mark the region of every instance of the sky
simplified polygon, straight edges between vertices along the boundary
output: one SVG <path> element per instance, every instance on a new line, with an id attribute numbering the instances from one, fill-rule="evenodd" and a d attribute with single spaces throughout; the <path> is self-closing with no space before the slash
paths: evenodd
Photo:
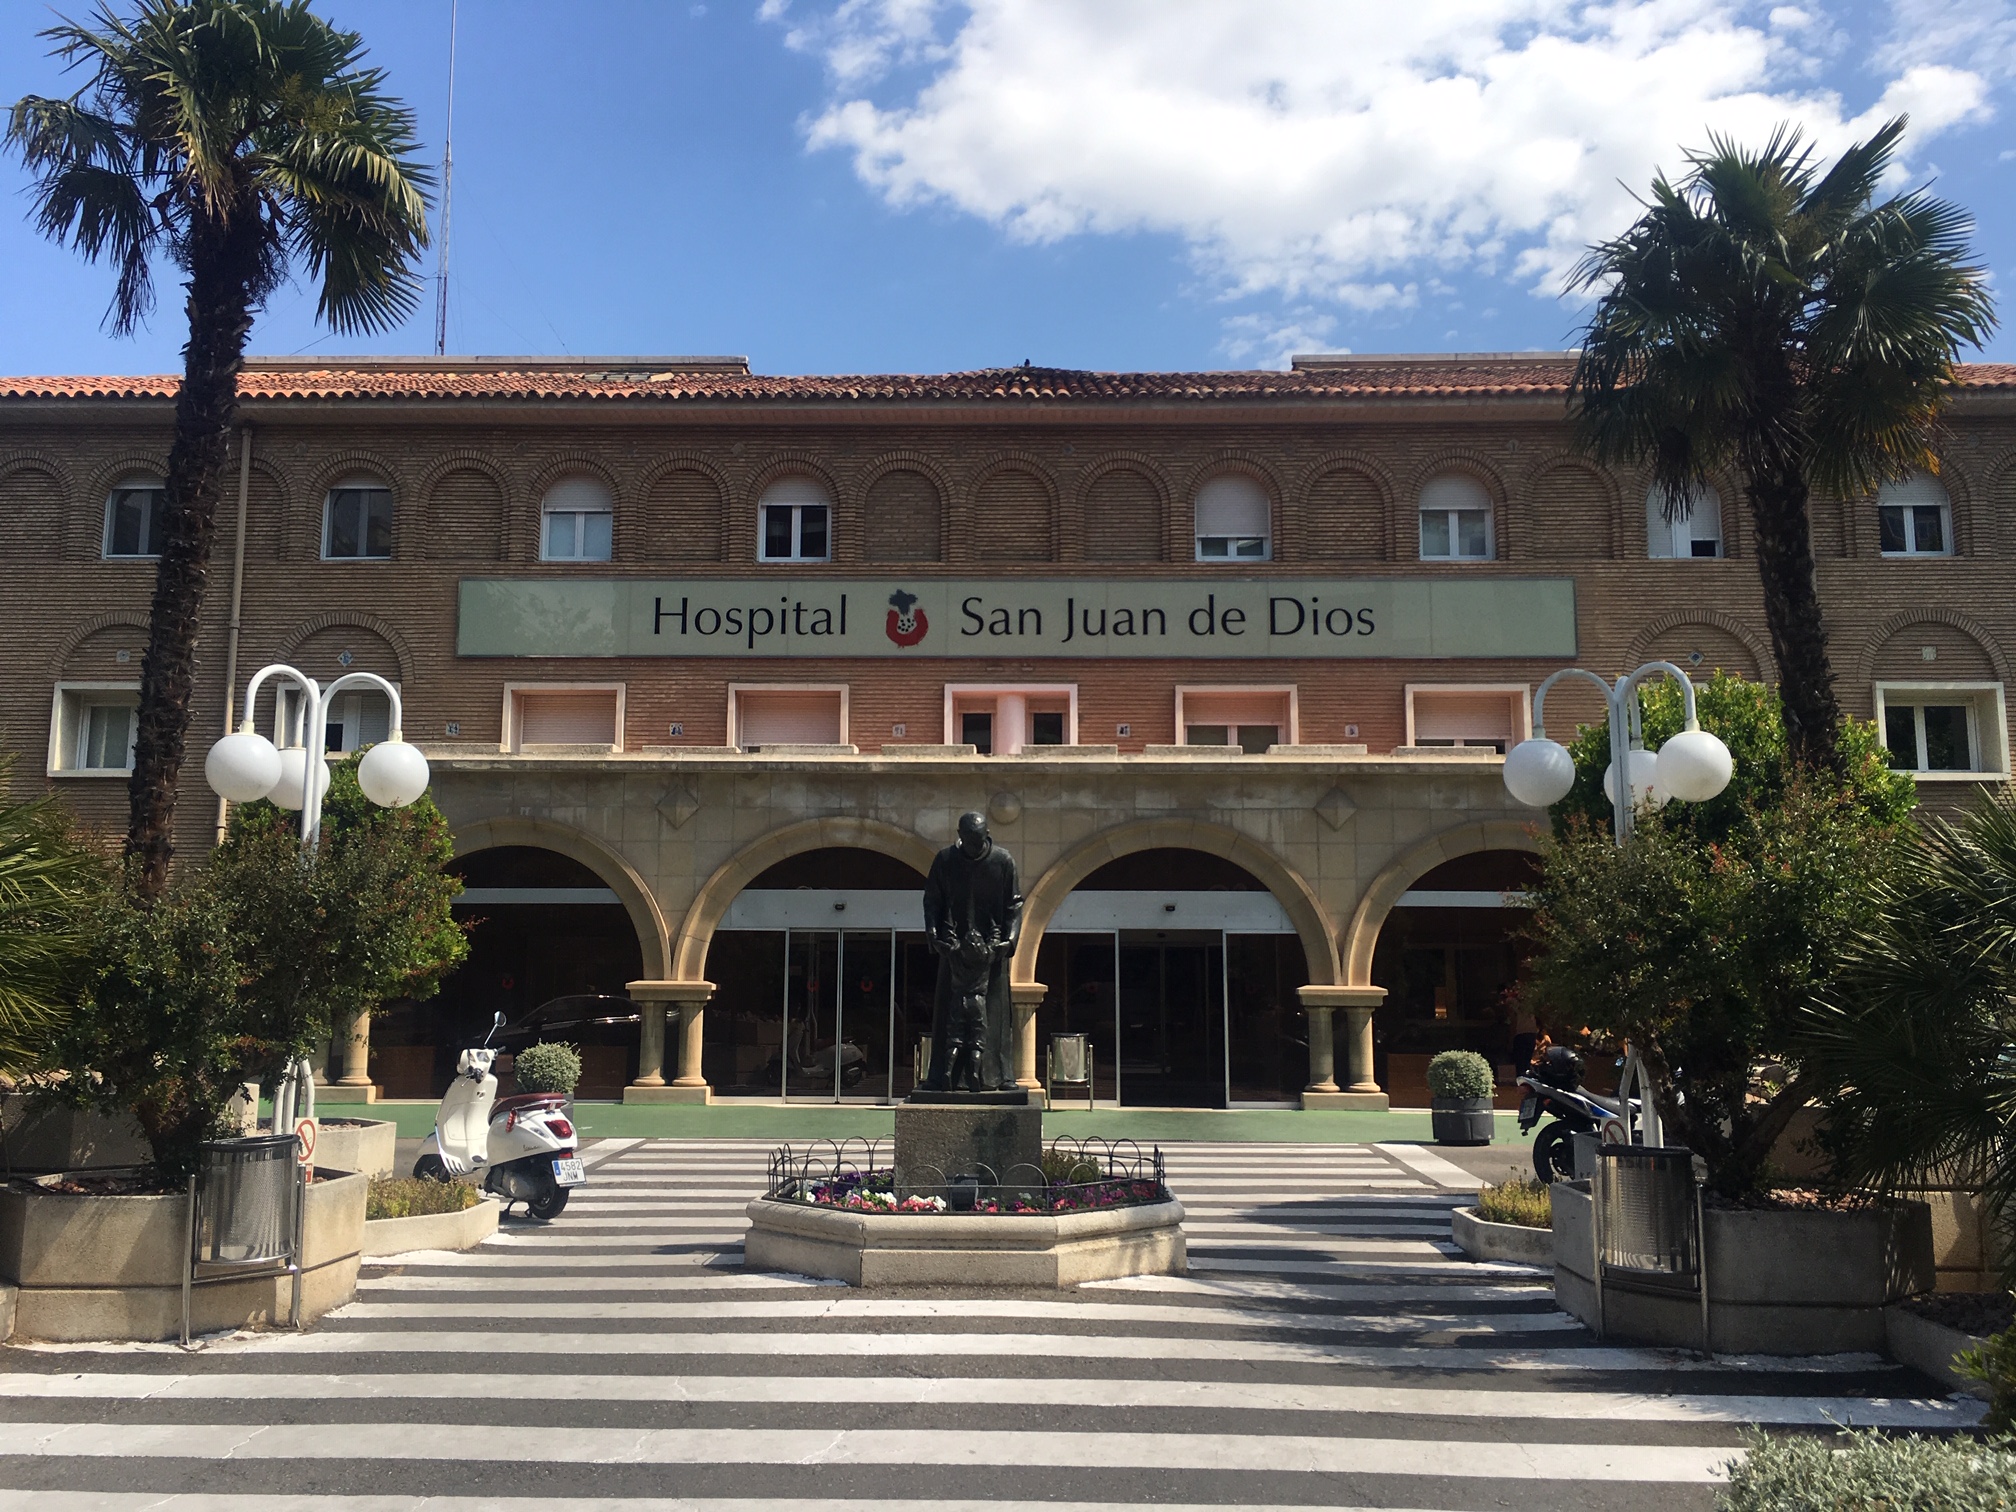
<path id="1" fill-rule="evenodd" d="M 758 373 L 931 372 L 1017 364 L 1119 370 L 1284 367 L 1292 352 L 1556 351 L 1572 345 L 1586 306 L 1564 284 L 1585 245 L 1629 223 L 1634 194 L 1717 132 L 1756 142 L 1789 121 L 1830 154 L 1901 110 L 1913 121 L 1894 188 L 1931 184 L 1976 217 L 1976 253 L 2000 288 L 2016 283 L 2016 0 L 1864 0 L 1823 6 L 1706 0 L 705 0 L 462 0 L 456 53 L 448 337 L 450 355 L 746 355 Z M 103 329 L 112 276 L 33 230 L 26 172 L 0 157 L 0 371 L 17 374 L 173 372 L 184 336 L 176 271 L 161 270 L 161 306 L 133 338 Z M 318 12 L 361 33 L 438 161 L 447 118 L 450 0 L 315 0 Z M 281 289 L 257 319 L 250 350 L 268 356 L 432 353 L 432 251 L 428 301 L 399 330 L 345 339 L 316 326 L 312 288 Z M 0 101 L 75 89 L 35 33 L 86 4 L 0 0 Z M 2004 331 L 1984 355 L 2016 361 L 2016 336 Z"/>

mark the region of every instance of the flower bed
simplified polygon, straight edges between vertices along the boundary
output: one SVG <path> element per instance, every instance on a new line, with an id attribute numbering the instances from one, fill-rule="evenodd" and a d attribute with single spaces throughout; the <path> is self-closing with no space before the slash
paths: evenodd
<path id="1" fill-rule="evenodd" d="M 1075 1184 L 988 1187 L 973 1185 L 954 1197 L 923 1192 L 897 1193 L 893 1170 L 849 1172 L 828 1179 L 793 1182 L 793 1190 L 771 1194 L 800 1204 L 852 1211 L 925 1215 L 940 1213 L 1029 1215 L 1097 1211 L 1169 1200 L 1169 1193 L 1159 1180 L 1121 1176 Z"/>

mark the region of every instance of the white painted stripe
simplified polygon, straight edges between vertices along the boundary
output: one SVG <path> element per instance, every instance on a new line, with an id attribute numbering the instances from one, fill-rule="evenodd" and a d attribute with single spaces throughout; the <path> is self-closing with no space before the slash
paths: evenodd
<path id="1" fill-rule="evenodd" d="M 1438 1284 L 1400 1285 L 1365 1282 L 1328 1285 L 1259 1279 L 1249 1280 L 1187 1276 L 1146 1275 L 1080 1283 L 1081 1291 L 1118 1291 L 1292 1301 L 1333 1301 L 1371 1303 L 1442 1302 L 1527 1302 L 1552 1299 L 1552 1287 L 1538 1284 Z M 613 1285 L 621 1285 L 620 1278 L 599 1278 Z"/>
<path id="2" fill-rule="evenodd" d="M 730 1263 L 713 1260 L 704 1250 L 667 1256 L 653 1253 L 587 1253 L 571 1255 L 499 1251 L 487 1248 L 470 1252 L 417 1252 L 411 1256 L 364 1260 L 365 1269 L 403 1264 L 435 1269 L 479 1267 L 485 1270 L 549 1270 L 562 1272 L 583 1269 L 629 1268 L 654 1274 L 741 1276 L 740 1242 L 726 1253 L 732 1256 Z"/>
<path id="3" fill-rule="evenodd" d="M 599 1139 L 581 1153 L 584 1167 L 592 1169 L 643 1143 L 640 1138 Z"/>
<path id="4" fill-rule="evenodd" d="M 1194 1247 L 1214 1251 L 1260 1248 L 1314 1253 L 1359 1256 L 1383 1254 L 1421 1256 L 1445 1253 L 1440 1247 L 1428 1240 L 1388 1239 L 1346 1239 L 1328 1240 L 1306 1239 L 1286 1234 L 1279 1236 L 1236 1238 L 1215 1236 Z"/>
<path id="5" fill-rule="evenodd" d="M 1382 1144 L 1377 1147 L 1420 1176 L 1443 1188 L 1474 1191 L 1482 1187 L 1481 1179 L 1430 1150 L 1415 1145 L 1397 1144 Z"/>
<path id="6" fill-rule="evenodd" d="M 266 1461 L 355 1460 L 361 1450 L 372 1460 L 563 1464 L 923 1465 L 1176 1470 L 1701 1483 L 1716 1481 L 1733 1452 L 1730 1448 L 1559 1443 L 1539 1444 L 1273 1435 L 1236 1435 L 862 1429 L 546 1429 L 459 1423 L 446 1433 L 440 1424 L 374 1424 L 368 1440 L 318 1424 L 236 1424 L 36 1423 L 0 1423 L 0 1453 L 47 1458 L 98 1457 Z"/>
<path id="7" fill-rule="evenodd" d="M 6 1375 L 0 1395 L 22 1400 L 203 1401 L 563 1400 L 567 1401 L 808 1404 L 829 1404 L 842 1389 L 848 1402 L 881 1405 L 971 1404 L 1234 1411 L 1284 1411 L 1611 1423 L 1648 1422 L 1822 1426 L 1851 1420 L 1860 1427 L 1936 1429 L 1972 1426 L 1986 1410 L 1974 1399 L 1567 1392 L 1134 1379 L 933 1377 L 904 1375 L 884 1377 L 663 1376 L 662 1375 L 373 1373 L 302 1376 L 198 1374 Z"/>
<path id="8" fill-rule="evenodd" d="M 524 1230 L 502 1230 L 484 1241 L 484 1248 L 495 1246 L 518 1248 L 565 1248 L 584 1247 L 590 1244 L 607 1247 L 620 1247 L 621 1239 L 608 1235 L 586 1236 L 578 1233 L 570 1237 L 551 1228 L 528 1225 Z M 739 1247 L 745 1234 L 742 1226 L 729 1231 L 717 1223 L 709 1223 L 704 1230 L 667 1235 L 661 1239 L 638 1241 L 647 1250 L 669 1244 L 724 1243 Z M 621 1230 L 642 1226 L 612 1222 L 602 1225 Z"/>
<path id="9" fill-rule="evenodd" d="M 724 1226 L 722 1216 L 702 1214 L 691 1217 L 649 1217 L 638 1215 L 602 1217 L 566 1217 L 563 1221 L 567 1232 L 614 1230 L 630 1233 L 684 1233 L 697 1230 L 715 1232 L 722 1231 Z M 540 1231 L 550 1233 L 555 1230 L 547 1228 Z M 738 1229 L 735 1237 L 741 1237 Z"/>
<path id="10" fill-rule="evenodd" d="M 1279 1312 L 1253 1308 L 975 1298 L 947 1299 L 895 1299 L 835 1297 L 816 1300 L 665 1302 L 518 1302 L 508 1308 L 509 1321 L 632 1321 L 637 1323 L 876 1319 L 991 1319 L 1065 1321 L 1089 1327 L 1136 1323 L 1181 1328 L 1269 1329 L 1307 1333 L 1439 1333 L 1477 1335 L 1580 1331 L 1580 1322 L 1564 1313 L 1449 1314 L 1320 1314 Z M 494 1304 L 459 1302 L 351 1302 L 329 1315 L 339 1321 L 497 1321 L 501 1315 Z"/>
<path id="11" fill-rule="evenodd" d="M 116 1492 L 0 1491 L 0 1512 L 552 1512 L 555 1502 L 550 1493 L 532 1497 L 369 1495 L 175 1494 Z M 883 1499 L 789 1498 L 599 1498 L 576 1504 L 600 1512 L 887 1512 L 899 1504 Z M 932 1512 L 1139 1512 L 1139 1503 L 995 1500 L 931 1500 Z M 1157 1504 L 1158 1512 L 1228 1512 L 1226 1503 L 1207 1504 Z M 1241 1504 L 1242 1512 L 1312 1512 L 1308 1506 Z M 1325 1507 L 1322 1512 L 1425 1512 L 1421 1509 Z"/>
<path id="12" fill-rule="evenodd" d="M 1408 1234 L 1421 1235 L 1449 1233 L 1448 1220 L 1432 1221 L 1398 1219 L 1374 1222 L 1318 1225 L 1285 1220 L 1209 1221 L 1192 1221 L 1186 1208 L 1184 1227 L 1187 1234 L 1272 1234 L 1341 1237 Z"/>
<path id="13" fill-rule="evenodd" d="M 359 1293 L 515 1292 L 537 1290 L 570 1294 L 596 1292 L 712 1292 L 716 1291 L 826 1289 L 845 1287 L 844 1282 L 777 1273 L 750 1273 L 736 1270 L 707 1275 L 610 1276 L 606 1275 L 526 1276 L 488 1271 L 480 1274 L 365 1276 L 358 1282 Z M 1438 1294 L 1430 1287 L 1421 1291 L 1422 1300 L 1431 1299 Z M 0 1395 L 5 1395 L 4 1378 L 0 1378 Z"/>
<path id="14" fill-rule="evenodd" d="M 1187 1262 L 1192 1272 L 1202 1271 L 1289 1275 L 1319 1275 L 1370 1274 L 1397 1278 L 1408 1276 L 1501 1275 L 1509 1277 L 1550 1278 L 1549 1269 L 1506 1262 L 1444 1259 L 1433 1263 L 1416 1264 L 1349 1260 L 1244 1259 L 1225 1256 L 1200 1256 L 1192 1252 Z"/>

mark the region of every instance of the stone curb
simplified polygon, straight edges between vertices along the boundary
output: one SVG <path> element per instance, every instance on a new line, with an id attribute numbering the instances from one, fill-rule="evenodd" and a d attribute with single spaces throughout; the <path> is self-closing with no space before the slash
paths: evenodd
<path id="1" fill-rule="evenodd" d="M 467 1250 L 475 1247 L 497 1231 L 502 1204 L 488 1198 L 461 1212 L 409 1216 L 365 1221 L 361 1254 L 366 1257 L 378 1257 L 422 1250 Z"/>
<path id="2" fill-rule="evenodd" d="M 1986 1340 L 1922 1317 L 1898 1303 L 1884 1309 L 1886 1353 L 1899 1363 L 1907 1365 L 1942 1383 L 1950 1390 L 1985 1400 L 1991 1394 L 1985 1383 L 1961 1375 L 1952 1365 L 1955 1353 L 1980 1346 Z"/>
<path id="3" fill-rule="evenodd" d="M 1457 1208 L 1451 1212 L 1452 1240 L 1475 1260 L 1511 1262 L 1535 1266 L 1551 1266 L 1553 1262 L 1553 1230 L 1483 1220 L 1475 1208 Z"/>

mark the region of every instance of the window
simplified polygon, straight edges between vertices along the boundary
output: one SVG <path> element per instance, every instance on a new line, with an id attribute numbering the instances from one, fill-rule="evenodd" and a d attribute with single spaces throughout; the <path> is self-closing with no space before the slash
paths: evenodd
<path id="1" fill-rule="evenodd" d="M 760 558 L 767 561 L 824 561 L 830 559 L 830 502 L 822 486 L 808 477 L 797 476 L 780 479 L 765 490 L 759 505 Z"/>
<path id="2" fill-rule="evenodd" d="M 1493 514 L 1490 496 L 1479 482 L 1461 475 L 1446 474 L 1431 480 L 1423 489 L 1420 500 L 1420 560 L 1489 560 L 1494 556 Z"/>
<path id="3" fill-rule="evenodd" d="M 165 485 L 154 479 L 132 478 L 122 482 L 112 490 L 107 502 L 102 556 L 108 558 L 154 557 L 159 553 L 166 502 Z"/>
<path id="4" fill-rule="evenodd" d="M 1487 748 L 1503 755 L 1511 746 L 1526 738 L 1530 731 L 1530 695 L 1526 685 L 1406 686 L 1407 747 L 1414 748 Z"/>
<path id="5" fill-rule="evenodd" d="M 946 741 L 974 745 L 981 755 L 1014 755 L 1032 747 L 1074 745 L 1077 741 L 1076 685 L 948 685 L 946 689 Z"/>
<path id="6" fill-rule="evenodd" d="M 1669 522 L 1665 516 L 1668 493 L 1655 485 L 1648 493 L 1646 503 L 1648 555 L 1652 559 L 1688 558 L 1709 559 L 1724 556 L 1721 522 L 1721 503 L 1718 491 L 1710 487 L 1701 487 L 1692 497 L 1688 513 Z"/>
<path id="7" fill-rule="evenodd" d="M 750 751 L 778 745 L 841 745 L 847 742 L 847 690 L 845 686 L 730 686 L 730 743 Z"/>
<path id="8" fill-rule="evenodd" d="M 1950 501 L 1943 486 L 1929 474 L 1919 473 L 1904 482 L 1881 485 L 1878 492 L 1879 549 L 1885 556 L 1944 556 L 1952 554 Z"/>
<path id="9" fill-rule="evenodd" d="M 123 775 L 131 771 L 137 727 L 138 684 L 59 684 L 54 697 L 47 773 L 66 776 Z"/>
<path id="10" fill-rule="evenodd" d="M 325 751 L 331 754 L 350 754 L 388 739 L 391 722 L 390 700 L 379 690 L 367 687 L 347 689 L 337 694 L 330 705 L 325 720 Z M 303 744 L 302 697 L 299 688 L 288 686 L 279 689 L 281 729 L 274 743 L 284 748 Z"/>
<path id="11" fill-rule="evenodd" d="M 381 560 L 391 558 L 393 501 L 390 490 L 370 479 L 351 479 L 331 489 L 325 504 L 324 560 Z"/>
<path id="12" fill-rule="evenodd" d="M 1193 688 L 1180 686 L 1176 691 L 1176 725 L 1181 745 L 1235 747 L 1249 754 L 1264 754 L 1272 745 L 1296 742 L 1296 690 L 1292 687 Z"/>
<path id="13" fill-rule="evenodd" d="M 1998 684 L 1894 683 L 1876 687 L 1876 709 L 1893 770 L 1915 773 L 1920 778 L 2005 776 L 2008 769 L 2002 687 Z"/>
<path id="14" fill-rule="evenodd" d="M 1196 544 L 1197 561 L 1266 560 L 1271 556 L 1271 513 L 1268 495 L 1254 479 L 1240 475 L 1227 475 L 1211 479 L 1199 489 L 1194 504 Z"/>
<path id="15" fill-rule="evenodd" d="M 600 481 L 580 476 L 562 480 L 549 489 L 542 504 L 541 560 L 550 561 L 609 561 L 612 555 L 614 497 Z"/>
<path id="16" fill-rule="evenodd" d="M 623 684 L 506 686 L 505 693 L 504 745 L 508 751 L 528 751 L 541 747 L 574 746 L 621 751 L 625 689 Z"/>

